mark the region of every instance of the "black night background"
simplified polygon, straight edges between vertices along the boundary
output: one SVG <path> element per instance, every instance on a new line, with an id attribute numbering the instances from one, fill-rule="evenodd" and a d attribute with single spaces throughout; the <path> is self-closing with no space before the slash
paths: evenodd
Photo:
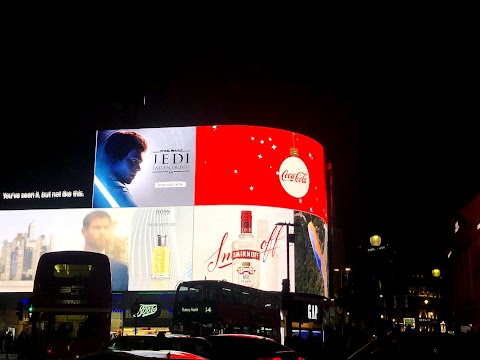
<path id="1" fill-rule="evenodd" d="M 95 130 L 106 129 L 221 124 L 248 124 L 282 128 L 308 135 L 323 144 L 328 162 L 332 164 L 335 225 L 343 234 L 347 264 L 358 262 L 358 248 L 367 246 L 371 235 L 380 234 L 384 242 L 403 250 L 405 266 L 432 268 L 446 253 L 449 219 L 452 213 L 479 190 L 478 160 L 479 148 L 475 124 L 478 120 L 478 107 L 474 106 L 478 85 L 473 73 L 475 63 L 472 49 L 438 34 L 425 39 L 417 34 L 375 31 L 330 35 L 313 31 L 306 37 L 268 39 L 261 36 L 247 45 L 223 42 L 208 44 L 192 39 L 164 44 L 153 49 L 152 43 L 141 38 L 91 42 L 83 41 L 80 35 L 67 42 L 50 38 L 41 42 L 33 35 L 28 44 L 13 42 L 4 57 L 3 77 L 2 134 L 3 163 L 0 181 L 0 192 L 6 192 L 67 185 L 85 191 L 85 199 L 74 202 L 62 200 L 53 206 L 89 207 L 95 150 Z M 1 198 L 0 209 L 28 207 L 28 202 L 7 202 Z"/>

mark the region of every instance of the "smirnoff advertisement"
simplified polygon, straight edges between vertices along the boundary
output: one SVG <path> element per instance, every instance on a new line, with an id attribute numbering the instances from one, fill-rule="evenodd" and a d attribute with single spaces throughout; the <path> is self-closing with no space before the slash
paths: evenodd
<path id="1" fill-rule="evenodd" d="M 197 206 L 195 210 L 193 254 L 193 279 L 207 279 L 224 280 L 265 290 L 281 291 L 281 281 L 287 277 L 287 251 L 290 260 L 288 265 L 291 289 L 300 292 L 323 295 L 328 292 L 328 257 L 323 255 L 328 253 L 327 228 L 324 220 L 312 214 L 286 209 L 257 206 Z M 242 216 L 244 212 L 251 212 L 251 230 L 247 236 L 243 236 Z M 293 236 L 294 242 L 287 242 L 287 233 Z M 213 220 L 219 225 L 211 226 Z M 314 271 L 306 271 L 307 267 Z"/>
<path id="2" fill-rule="evenodd" d="M 31 291 L 37 261 L 42 252 L 68 250 L 95 249 L 108 254 L 122 272 L 114 278 L 112 269 L 112 287 L 118 291 L 173 290 L 181 280 L 219 279 L 265 290 L 281 290 L 282 279 L 289 276 L 292 291 L 328 296 L 328 225 L 324 151 L 320 144 L 307 136 L 285 130 L 254 126 L 215 125 L 194 127 L 106 130 L 97 132 L 95 175 L 92 181 L 92 208 L 83 209 L 25 210 L 0 211 L 1 236 L 0 251 L 0 292 Z M 97 221 L 106 221 L 109 234 L 102 239 L 103 247 L 89 247 L 94 241 L 85 219 L 90 212 L 99 212 Z"/>
<path id="3" fill-rule="evenodd" d="M 293 223 L 293 211 L 286 209 L 256 206 L 198 206 L 195 210 L 194 232 L 196 237 L 193 250 L 195 256 L 193 264 L 193 274 L 196 279 L 206 279 L 225 280 L 266 290 L 281 290 L 281 280 L 287 276 L 286 250 L 286 227 L 275 224 L 279 222 Z M 242 211 L 251 211 L 251 237 L 241 238 L 242 231 L 241 220 Z M 291 259 L 294 259 L 295 247 L 292 243 L 289 248 Z M 294 280 L 294 261 L 290 262 L 290 274 Z M 236 241 L 240 242 L 237 247 L 233 247 Z M 235 255 L 241 260 L 236 262 Z M 214 220 L 216 226 L 211 226 Z M 242 255 L 241 251 L 247 252 Z"/>

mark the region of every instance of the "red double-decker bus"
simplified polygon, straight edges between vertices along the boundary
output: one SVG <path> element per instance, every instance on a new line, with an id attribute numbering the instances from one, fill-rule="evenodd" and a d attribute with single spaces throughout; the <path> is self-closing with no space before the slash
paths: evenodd
<path id="1" fill-rule="evenodd" d="M 37 266 L 32 297 L 32 331 L 33 351 L 32 358 L 49 360 L 70 359 L 75 359 L 84 354 L 98 350 L 108 342 L 110 333 L 112 297 L 111 288 L 110 263 L 107 256 L 99 253 L 80 251 L 45 252 L 40 258 Z"/>
<path id="2" fill-rule="evenodd" d="M 210 280 L 183 281 L 177 285 L 174 297 L 172 323 L 172 332 L 179 332 L 200 335 L 208 335 L 218 333 L 239 333 L 263 335 L 277 340 L 280 339 L 281 317 L 281 296 L 279 292 L 265 291 L 224 281 Z"/>

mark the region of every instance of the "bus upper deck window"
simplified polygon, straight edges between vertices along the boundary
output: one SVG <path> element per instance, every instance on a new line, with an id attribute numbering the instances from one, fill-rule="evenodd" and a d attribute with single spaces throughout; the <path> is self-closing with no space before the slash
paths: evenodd
<path id="1" fill-rule="evenodd" d="M 68 264 L 62 263 L 64 264 L 55 264 L 54 269 L 53 276 L 57 278 L 67 278 L 86 277 L 90 277 L 94 271 L 93 265 L 83 264 Z"/>

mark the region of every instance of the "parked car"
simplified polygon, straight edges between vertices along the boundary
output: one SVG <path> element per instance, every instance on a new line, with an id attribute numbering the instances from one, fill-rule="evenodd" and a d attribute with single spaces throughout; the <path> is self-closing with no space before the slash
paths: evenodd
<path id="1" fill-rule="evenodd" d="M 175 359 L 190 360 L 209 360 L 207 358 L 197 355 L 182 351 L 170 350 L 131 350 L 127 351 L 113 350 L 101 350 L 101 351 L 84 355 L 77 360 L 132 360 L 155 359 L 170 359 L 177 360 Z"/>
<path id="2" fill-rule="evenodd" d="M 119 350 L 123 351 L 138 350 L 160 350 L 160 345 L 159 341 L 155 336 L 151 335 L 138 335 L 130 336 L 118 336 L 112 339 L 104 346 L 102 350 Z"/>
<path id="3" fill-rule="evenodd" d="M 171 350 L 182 351 L 205 357 L 210 359 L 213 358 L 213 350 L 212 346 L 204 337 L 200 337 L 181 334 L 170 334 L 172 335 L 167 335 L 163 338 L 159 338 L 155 336 L 148 335 L 121 336 L 111 339 L 102 350 L 120 350 L 124 351 L 139 350 Z"/>
<path id="4" fill-rule="evenodd" d="M 205 337 L 213 346 L 215 359 L 221 360 L 225 359 L 258 360 L 260 359 L 265 360 L 275 359 L 276 360 L 303 360 L 299 353 L 270 338 L 256 335 L 238 334 L 219 334 L 217 335 L 210 335 Z"/>
<path id="5" fill-rule="evenodd" d="M 207 340 L 203 337 L 197 336 L 193 336 L 181 334 L 170 334 L 165 336 L 161 341 L 161 349 L 167 349 L 185 351 L 191 353 L 211 359 L 215 358 L 214 350 L 212 344 Z"/>
<path id="6" fill-rule="evenodd" d="M 392 333 L 385 336 L 377 338 L 349 356 L 347 360 L 393 360 L 397 359 L 428 360 L 467 359 L 473 354 L 478 353 L 478 337 L 466 335 L 465 336 L 434 333 L 421 333 L 417 334 L 403 333 Z"/>

